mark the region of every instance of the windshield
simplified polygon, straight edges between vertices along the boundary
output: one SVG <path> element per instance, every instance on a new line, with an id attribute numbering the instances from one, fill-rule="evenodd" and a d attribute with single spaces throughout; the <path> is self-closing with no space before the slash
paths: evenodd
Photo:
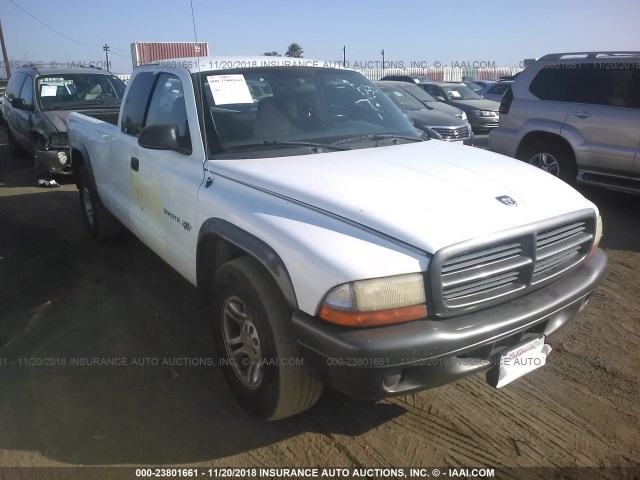
<path id="1" fill-rule="evenodd" d="M 42 110 L 71 110 L 81 108 L 96 108 L 111 107 L 120 105 L 124 94 L 125 86 L 121 80 L 114 76 L 98 74 L 77 74 L 73 73 L 42 76 L 37 78 L 36 87 L 37 94 Z"/>
<path id="2" fill-rule="evenodd" d="M 206 106 L 205 111 L 215 126 L 215 132 L 207 130 L 209 142 L 218 153 L 234 148 L 270 145 L 274 146 L 306 142 L 325 145 L 343 144 L 353 141 L 352 149 L 368 147 L 370 142 L 361 142 L 368 136 L 395 135 L 419 139 L 413 126 L 391 101 L 376 87 L 361 75 L 352 71 L 336 69 L 303 67 L 266 67 L 258 68 L 204 72 L 201 77 Z"/>
<path id="3" fill-rule="evenodd" d="M 423 103 L 436 103 L 437 101 L 433 96 L 428 93 L 422 88 L 416 85 L 407 83 L 400 88 L 408 93 Z"/>
<path id="4" fill-rule="evenodd" d="M 385 95 L 389 97 L 395 105 L 399 107 L 402 111 L 409 110 L 420 110 L 425 109 L 425 106 L 417 99 L 413 96 L 409 94 L 399 87 L 395 87 L 383 85 L 378 85 Z M 421 90 L 419 86 L 417 90 Z"/>
<path id="5" fill-rule="evenodd" d="M 467 86 L 463 84 L 455 84 L 453 85 L 442 86 L 442 88 L 445 92 L 449 99 L 453 101 L 459 100 L 463 100 L 482 99 L 482 97 L 472 90 Z"/>

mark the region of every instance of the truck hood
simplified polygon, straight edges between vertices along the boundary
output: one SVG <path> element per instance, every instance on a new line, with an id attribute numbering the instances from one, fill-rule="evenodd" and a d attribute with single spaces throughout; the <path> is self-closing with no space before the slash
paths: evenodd
<path id="1" fill-rule="evenodd" d="M 51 123 L 56 129 L 59 132 L 63 133 L 67 131 L 67 121 L 70 111 L 48 111 L 43 113 L 44 115 Z"/>
<path id="2" fill-rule="evenodd" d="M 474 148 L 433 140 L 427 142 L 285 157 L 236 160 L 214 160 L 208 162 L 208 169 L 213 173 L 323 210 L 363 225 L 430 253 L 459 242 L 587 208 L 596 210 L 595 206 L 567 184 L 547 173 L 512 158 Z M 518 204 L 509 207 L 496 198 L 507 195 Z"/>

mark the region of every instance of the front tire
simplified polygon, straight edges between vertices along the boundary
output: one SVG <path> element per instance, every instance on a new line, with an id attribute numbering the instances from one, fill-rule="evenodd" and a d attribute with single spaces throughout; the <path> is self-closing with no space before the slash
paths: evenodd
<path id="1" fill-rule="evenodd" d="M 18 143 L 8 127 L 7 125 L 7 136 L 9 148 L 11 154 L 14 159 L 16 159 L 24 157 L 26 152 L 24 150 Z"/>
<path id="2" fill-rule="evenodd" d="M 226 263 L 217 272 L 213 283 L 212 302 L 215 344 L 225 376 L 239 403 L 246 410 L 266 420 L 276 420 L 292 416 L 309 408 L 316 403 L 323 389 L 322 385 L 311 373 L 297 354 L 296 345 L 290 326 L 290 313 L 281 299 L 280 294 L 257 263 L 251 257 L 240 257 Z"/>
<path id="3" fill-rule="evenodd" d="M 572 186 L 576 183 L 577 169 L 573 153 L 566 147 L 561 144 L 550 141 L 539 141 L 528 145 L 523 151 L 520 159 L 561 179 Z"/>
<path id="4" fill-rule="evenodd" d="M 42 164 L 38 154 L 44 147 L 42 141 L 38 140 L 36 143 L 34 152 L 33 156 L 34 162 L 34 169 L 35 175 L 37 179 L 51 177 L 51 173 L 48 168 L 44 167 Z"/>
<path id="5" fill-rule="evenodd" d="M 89 169 L 85 166 L 80 169 L 78 187 L 84 223 L 91 237 L 95 240 L 105 240 L 115 238 L 122 234 L 123 228 L 119 221 L 103 206 L 98 195 L 93 176 Z"/>

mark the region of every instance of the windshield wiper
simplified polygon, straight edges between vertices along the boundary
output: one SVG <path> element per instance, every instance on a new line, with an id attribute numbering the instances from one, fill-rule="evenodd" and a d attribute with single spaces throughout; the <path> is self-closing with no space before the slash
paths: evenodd
<path id="1" fill-rule="evenodd" d="M 257 148 L 268 148 L 291 147 L 312 147 L 317 152 L 321 149 L 340 151 L 350 149 L 350 147 L 340 147 L 335 145 L 300 141 L 279 141 L 276 140 L 272 141 L 264 141 L 252 143 L 248 143 L 231 146 L 225 148 L 226 151 Z"/>
<path id="2" fill-rule="evenodd" d="M 337 141 L 332 145 L 339 145 L 345 143 L 364 141 L 377 141 L 391 139 L 396 140 L 400 139 L 418 142 L 424 141 L 420 138 L 401 135 L 389 134 L 371 134 L 369 135 L 364 135 L 351 137 L 341 140 Z"/>

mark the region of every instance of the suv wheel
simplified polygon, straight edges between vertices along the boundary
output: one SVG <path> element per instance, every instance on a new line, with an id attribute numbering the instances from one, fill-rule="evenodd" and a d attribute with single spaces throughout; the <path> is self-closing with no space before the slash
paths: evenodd
<path id="1" fill-rule="evenodd" d="M 561 179 L 567 183 L 572 185 L 576 182 L 577 170 L 573 154 L 568 148 L 558 143 L 546 141 L 542 142 L 534 142 L 525 148 L 519 158 L 524 161 L 549 173 Z"/>
<path id="2" fill-rule="evenodd" d="M 298 355 L 289 320 L 291 315 L 281 299 L 279 293 L 256 262 L 251 257 L 240 257 L 226 263 L 216 273 L 212 290 L 212 308 L 215 345 L 225 376 L 239 403 L 243 408 L 267 420 L 277 420 L 300 413 L 315 404 L 324 387 L 311 373 Z"/>

